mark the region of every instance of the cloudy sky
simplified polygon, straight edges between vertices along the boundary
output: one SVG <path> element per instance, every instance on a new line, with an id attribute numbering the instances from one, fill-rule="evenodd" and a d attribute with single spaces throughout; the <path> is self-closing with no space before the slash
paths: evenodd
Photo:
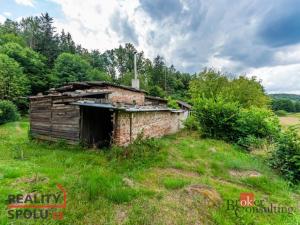
<path id="1" fill-rule="evenodd" d="M 0 0 L 0 23 L 7 18 L 18 20 L 23 17 L 34 15 L 38 15 L 42 12 L 49 12 L 55 19 L 55 24 L 59 30 L 63 28 L 71 33 L 75 41 L 86 48 L 104 50 L 116 47 L 120 44 L 128 42 L 134 43 L 139 50 L 143 50 L 148 57 L 152 58 L 158 54 L 164 56 L 169 64 L 174 64 L 178 70 L 194 73 L 199 71 L 205 67 L 212 67 L 228 73 L 254 75 L 261 79 L 264 86 L 269 93 L 283 92 L 300 94 L 300 0 L 241 0 L 237 1 L 227 0 Z"/>

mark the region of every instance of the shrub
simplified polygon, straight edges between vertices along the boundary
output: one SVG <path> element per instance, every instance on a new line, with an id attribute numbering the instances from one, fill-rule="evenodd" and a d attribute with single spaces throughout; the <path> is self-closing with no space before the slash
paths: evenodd
<path id="1" fill-rule="evenodd" d="M 168 107 L 174 109 L 180 109 L 180 108 L 176 100 L 169 96 L 167 99 L 168 101 Z"/>
<path id="2" fill-rule="evenodd" d="M 288 112 L 287 114 L 287 111 L 283 110 L 278 110 L 274 112 L 276 113 L 275 114 L 278 116 L 287 116 Z"/>
<path id="3" fill-rule="evenodd" d="M 194 115 L 190 115 L 184 122 L 184 127 L 189 130 L 193 130 L 196 131 L 200 129 L 200 127 L 199 123 Z"/>
<path id="4" fill-rule="evenodd" d="M 200 130 L 205 136 L 213 138 L 218 138 L 234 142 L 246 148 L 257 147 L 261 145 L 265 140 L 270 141 L 276 137 L 280 131 L 279 120 L 273 112 L 267 109 L 255 107 L 246 108 L 241 108 L 239 104 L 232 102 L 227 102 L 220 98 L 215 99 L 200 99 L 195 105 L 195 113 L 196 119 L 200 126 Z"/>
<path id="5" fill-rule="evenodd" d="M 238 116 L 239 110 L 239 104 L 232 102 L 227 102 L 221 98 L 216 99 L 209 98 L 211 99 L 198 99 L 195 103 L 194 110 L 195 108 L 195 116 L 201 126 L 200 129 L 203 134 L 208 137 L 215 138 L 219 138 L 227 140 L 232 140 L 236 137 L 235 133 L 236 121 Z"/>
<path id="6" fill-rule="evenodd" d="M 290 129 L 281 133 L 276 143 L 276 146 L 271 158 L 270 159 L 270 165 L 277 170 L 278 170 L 281 175 L 288 180 L 293 183 L 299 183 L 300 179 L 300 140 L 295 130 Z"/>
<path id="7" fill-rule="evenodd" d="M 271 140 L 278 136 L 280 129 L 279 121 L 272 111 L 264 108 L 251 107 L 248 109 L 241 109 L 238 115 L 238 119 L 236 121 L 235 133 L 238 134 L 235 141 L 239 144 L 243 146 L 248 148 L 253 147 L 258 147 L 262 142 L 263 144 L 263 139 Z"/>
<path id="8" fill-rule="evenodd" d="M 0 100 L 0 124 L 5 124 L 3 123 L 14 121 L 19 119 L 19 114 L 17 110 L 17 108 L 11 101 L 5 100 Z"/>

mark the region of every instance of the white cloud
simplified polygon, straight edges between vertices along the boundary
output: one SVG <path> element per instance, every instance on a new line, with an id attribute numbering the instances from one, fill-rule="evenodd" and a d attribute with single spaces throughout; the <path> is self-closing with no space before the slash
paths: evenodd
<path id="1" fill-rule="evenodd" d="M 300 64 L 290 64 L 288 65 L 284 65 L 269 67 L 265 67 L 254 69 L 249 70 L 249 76 L 255 76 L 263 81 L 262 82 L 262 83 L 268 93 L 293 93 L 300 94 Z"/>
<path id="2" fill-rule="evenodd" d="M 251 1 L 243 0 L 229 6 L 228 1 L 218 0 L 213 4 L 209 1 L 179 0 L 112 0 L 108 1 L 90 0 L 83 1 L 79 0 L 50 0 L 60 5 L 66 18 L 59 20 L 55 20 L 55 26 L 71 33 L 75 42 L 89 49 L 98 49 L 102 51 L 116 47 L 127 42 L 134 42 L 138 50 L 143 50 L 148 58 L 152 58 L 159 54 L 163 56 L 169 64 L 174 64 L 176 68 L 182 71 L 197 72 L 206 67 L 212 67 L 229 73 L 257 75 L 262 80 L 268 91 L 291 91 L 300 92 L 300 88 L 298 84 L 300 80 L 300 45 L 278 47 L 274 48 L 261 41 L 258 32 L 260 28 L 270 16 L 265 16 L 272 11 L 273 7 L 280 9 L 282 4 L 274 5 L 257 0 Z M 292 83 L 287 82 L 290 78 Z"/>
<path id="3" fill-rule="evenodd" d="M 129 14 L 133 14 L 132 8 L 134 10 L 134 1 L 130 1 L 130 6 L 124 5 L 116 0 L 106 1 L 91 0 L 86 2 L 82 5 L 82 0 L 76 0 L 72 1 L 66 0 L 52 0 L 59 4 L 60 4 L 65 15 L 65 20 L 56 20 L 55 24 L 60 30 L 64 28 L 65 30 L 70 32 L 76 42 L 82 44 L 84 48 L 92 49 L 96 49 L 105 50 L 116 47 L 121 43 L 122 37 L 117 33 L 111 29 L 111 19 L 114 13 L 119 13 L 120 18 L 124 18 L 128 17 L 133 18 Z"/>
<path id="4" fill-rule="evenodd" d="M 4 16 L 0 14 L 0 23 L 2 23 L 6 20 L 6 16 L 5 18 Z"/>
<path id="5" fill-rule="evenodd" d="M 33 7 L 34 7 L 34 0 L 15 0 L 16 3 L 22 5 Z"/>
<path id="6" fill-rule="evenodd" d="M 9 12 L 3 12 L 3 15 L 7 17 L 10 17 L 12 14 Z"/>

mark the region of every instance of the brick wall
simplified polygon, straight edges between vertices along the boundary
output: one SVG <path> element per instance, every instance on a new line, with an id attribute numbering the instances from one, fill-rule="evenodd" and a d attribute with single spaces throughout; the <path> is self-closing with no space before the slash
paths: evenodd
<path id="1" fill-rule="evenodd" d="M 132 113 L 126 112 L 119 112 L 116 118 L 116 123 L 114 139 L 114 143 L 120 146 L 124 146 L 128 145 L 131 141 L 135 140 L 138 135 L 142 132 L 145 138 L 154 137 L 160 137 L 164 135 L 177 132 L 180 128 L 182 113 L 172 113 L 168 111 L 157 111 L 155 112 L 136 112 Z M 129 128 L 131 123 L 131 129 Z"/>
<path id="2" fill-rule="evenodd" d="M 144 105 L 145 98 L 145 94 L 141 92 L 136 92 L 115 87 L 108 87 L 105 89 L 112 91 L 112 92 L 108 97 L 109 101 L 113 102 L 117 102 L 130 104 L 134 104 L 134 102 L 138 105 Z"/>

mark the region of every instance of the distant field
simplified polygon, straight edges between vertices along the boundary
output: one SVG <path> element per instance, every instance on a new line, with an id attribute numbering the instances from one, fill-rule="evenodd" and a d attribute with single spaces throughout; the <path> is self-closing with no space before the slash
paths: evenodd
<path id="1" fill-rule="evenodd" d="M 279 117 L 280 118 L 280 122 L 283 127 L 285 128 L 292 127 L 296 128 L 299 132 L 300 135 L 300 113 L 294 113 L 292 114 L 288 114 L 287 116 Z"/>

